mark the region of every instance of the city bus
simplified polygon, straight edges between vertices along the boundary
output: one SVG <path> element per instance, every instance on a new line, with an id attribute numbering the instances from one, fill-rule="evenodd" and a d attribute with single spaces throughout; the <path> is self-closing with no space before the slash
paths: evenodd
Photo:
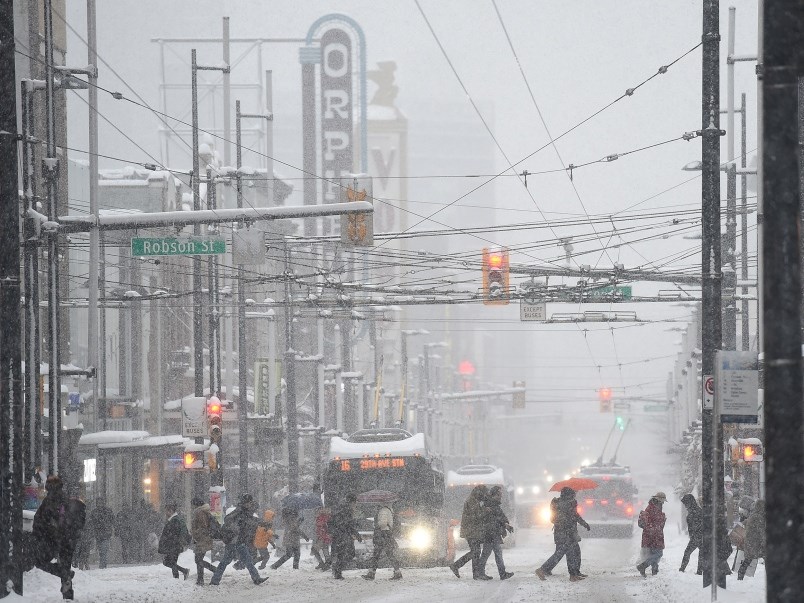
<path id="1" fill-rule="evenodd" d="M 332 437 L 322 482 L 325 504 L 333 509 L 347 494 L 353 493 L 358 496 L 374 491 L 391 493 L 397 499 L 393 504 L 395 515 L 401 526 L 398 539 L 400 561 L 407 566 L 443 566 L 451 562 L 454 553 L 448 521 L 444 512 L 444 475 L 440 458 L 429 450 L 424 434 L 412 434 L 403 429 L 387 428 L 358 430 L 347 438 Z M 360 514 L 360 531 L 364 545 L 356 544 L 357 567 L 366 567 L 373 549 L 371 541 L 377 504 L 365 503 L 358 505 Z"/>

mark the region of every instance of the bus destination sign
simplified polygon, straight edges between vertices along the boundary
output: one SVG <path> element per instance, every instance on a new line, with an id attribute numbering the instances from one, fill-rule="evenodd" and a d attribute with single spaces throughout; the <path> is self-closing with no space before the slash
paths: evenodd
<path id="1" fill-rule="evenodd" d="M 357 469 L 358 470 L 391 469 L 406 467 L 405 458 L 401 457 L 386 457 L 384 458 L 374 458 L 356 459 L 340 460 L 338 466 L 340 471 L 347 472 Z"/>

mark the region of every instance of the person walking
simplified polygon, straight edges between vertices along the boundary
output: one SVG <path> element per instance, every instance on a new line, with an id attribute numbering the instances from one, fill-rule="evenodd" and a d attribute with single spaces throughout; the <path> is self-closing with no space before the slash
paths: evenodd
<path id="1" fill-rule="evenodd" d="M 253 546 L 259 556 L 258 560 L 261 561 L 259 568 L 264 570 L 270 558 L 270 553 L 268 549 L 269 545 L 276 549 L 274 542 L 275 535 L 273 529 L 273 519 L 276 513 L 272 510 L 266 509 L 263 514 L 263 520 L 256 531 Z"/>
<path id="2" fill-rule="evenodd" d="M 127 564 L 132 559 L 131 550 L 132 522 L 132 510 L 129 504 L 123 504 L 114 521 L 114 533 L 120 539 L 121 553 L 121 557 L 122 563 Z"/>
<path id="3" fill-rule="evenodd" d="M 654 576 L 658 573 L 658 564 L 663 554 L 664 544 L 663 528 L 666 522 L 666 515 L 661 509 L 666 500 L 666 495 L 662 492 L 658 492 L 651 497 L 646 509 L 640 512 L 638 526 L 643 529 L 641 545 L 645 552 L 644 560 L 636 566 L 642 576 L 646 577 L 645 571 L 649 565 Z"/>
<path id="4" fill-rule="evenodd" d="M 217 521 L 211 514 L 209 504 L 198 498 L 193 498 L 191 502 L 193 509 L 191 524 L 191 534 L 193 542 L 194 558 L 197 571 L 196 585 L 204 585 L 204 570 L 208 569 L 213 572 L 217 569 L 215 565 L 205 559 L 206 552 L 213 550 L 213 539 L 218 536 L 220 526 Z"/>
<path id="5" fill-rule="evenodd" d="M 689 562 L 692 552 L 698 549 L 698 558 L 696 574 L 701 576 L 703 561 L 700 551 L 702 542 L 703 526 L 703 511 L 692 494 L 686 494 L 680 499 L 686 509 L 687 515 L 686 519 L 688 530 L 689 541 L 685 549 L 679 571 L 684 572 Z"/>
<path id="6" fill-rule="evenodd" d="M 252 496 L 248 494 L 242 494 L 238 507 L 227 516 L 220 531 L 222 539 L 225 544 L 225 550 L 221 559 L 211 578 L 210 585 L 218 586 L 226 568 L 236 557 L 243 563 L 248 570 L 254 584 L 260 584 L 267 580 L 267 576 L 261 577 L 254 564 L 250 549 L 253 543 L 256 531 L 259 525 L 259 520 L 254 516 L 257 506 Z"/>
<path id="7" fill-rule="evenodd" d="M 743 580 L 745 575 L 753 560 L 765 557 L 766 541 L 765 536 L 766 521 L 764 500 L 757 500 L 754 504 L 753 508 L 746 522 L 746 528 L 744 546 L 744 558 L 738 570 L 738 580 Z"/>
<path id="8" fill-rule="evenodd" d="M 502 488 L 498 486 L 492 486 L 484 504 L 487 510 L 484 527 L 484 540 L 479 561 L 479 567 L 480 573 L 485 574 L 486 563 L 493 551 L 498 571 L 501 580 L 505 580 L 513 576 L 512 572 L 506 571 L 502 550 L 503 538 L 515 530 L 502 509 Z"/>
<path id="9" fill-rule="evenodd" d="M 328 530 L 328 525 L 331 515 L 329 508 L 321 507 L 316 511 L 315 522 L 315 533 L 311 549 L 311 553 L 316 559 L 319 562 L 315 569 L 319 569 L 324 571 L 328 570 L 331 564 L 330 559 L 330 551 L 331 537 Z"/>
<path id="10" fill-rule="evenodd" d="M 40 569 L 60 578 L 61 584 L 61 594 L 64 599 L 74 599 L 72 580 L 74 573 L 71 568 L 73 555 L 86 519 L 86 508 L 83 502 L 75 498 L 69 498 L 64 492 L 64 483 L 58 475 L 52 475 L 47 478 L 45 486 L 46 494 L 35 514 L 32 527 L 32 533 L 34 544 L 34 564 Z"/>
<path id="11" fill-rule="evenodd" d="M 550 502 L 553 516 L 555 553 L 535 571 L 540 580 L 545 580 L 552 570 L 565 555 L 569 576 L 569 580 L 573 582 L 585 579 L 588 576 L 580 572 L 581 561 L 580 538 L 577 527 L 578 523 L 589 531 L 590 527 L 577 511 L 577 504 L 575 491 L 571 488 L 565 487 L 561 489 L 559 497 Z"/>
<path id="12" fill-rule="evenodd" d="M 354 539 L 362 543 L 362 538 L 358 530 L 358 526 L 354 516 L 358 499 L 354 493 L 350 493 L 345 496 L 344 502 L 336 509 L 329 523 L 330 532 L 332 539 L 332 571 L 334 579 L 343 579 L 342 572 L 355 556 Z"/>
<path id="13" fill-rule="evenodd" d="M 285 526 L 283 535 L 282 544 L 285 553 L 271 565 L 271 569 L 277 569 L 289 559 L 293 558 L 293 569 L 299 569 L 299 564 L 301 552 L 300 545 L 300 541 L 302 537 L 309 542 L 310 538 L 301 528 L 301 524 L 303 519 L 296 510 L 287 509 L 283 511 L 283 522 Z"/>
<path id="14" fill-rule="evenodd" d="M 97 546 L 99 561 L 99 569 L 106 569 L 108 562 L 108 553 L 113 531 L 115 520 L 114 514 L 103 500 L 99 500 L 94 508 L 89 514 L 89 523 L 93 528 L 95 541 Z"/>
<path id="15" fill-rule="evenodd" d="M 164 556 L 163 565 L 171 569 L 173 577 L 178 579 L 180 574 L 187 580 L 189 573 L 189 569 L 178 565 L 178 557 L 191 540 L 189 532 L 183 519 L 178 515 L 176 503 L 167 503 L 165 506 L 165 512 L 167 520 L 162 530 L 158 546 L 158 552 Z"/>
<path id="16" fill-rule="evenodd" d="M 394 532 L 399 528 L 398 523 L 395 519 L 392 508 L 388 505 L 382 504 L 378 509 L 374 520 L 373 543 L 374 548 L 369 570 L 362 578 L 369 580 L 374 580 L 381 556 L 384 552 L 393 566 L 393 574 L 390 580 L 397 580 L 402 578 L 397 552 L 397 545 Z"/>
<path id="17" fill-rule="evenodd" d="M 449 566 L 456 577 L 460 578 L 459 569 L 468 562 L 472 562 L 472 572 L 474 580 L 491 580 L 492 578 L 486 575 L 480 566 L 481 549 L 484 537 L 485 510 L 484 503 L 488 491 L 486 486 L 482 484 L 474 487 L 464 504 L 460 527 L 460 536 L 466 539 L 469 547 L 469 551 Z"/>

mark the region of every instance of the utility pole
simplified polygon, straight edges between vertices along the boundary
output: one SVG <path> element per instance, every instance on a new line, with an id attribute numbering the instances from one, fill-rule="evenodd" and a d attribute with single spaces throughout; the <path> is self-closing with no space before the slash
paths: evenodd
<path id="1" fill-rule="evenodd" d="M 748 279 L 748 218 L 747 195 L 747 175 L 743 172 L 741 176 L 741 273 L 741 278 L 745 283 Z M 743 298 L 741 302 L 741 350 L 747 352 L 750 348 L 750 324 L 748 292 L 748 288 L 744 286 L 741 290 Z M 741 94 L 741 168 L 745 169 L 747 165 L 747 158 L 746 93 Z"/>
<path id="2" fill-rule="evenodd" d="M 216 282 L 216 257 L 211 255 L 207 259 L 207 279 L 208 285 L 207 300 L 209 351 L 209 389 L 211 395 L 216 395 L 220 388 L 218 358 L 216 354 L 218 347 L 217 343 L 218 339 L 217 318 L 218 314 Z M 215 184 L 211 166 L 207 166 L 206 173 L 206 198 L 208 210 L 215 210 Z"/>
<path id="3" fill-rule="evenodd" d="M 89 171 L 89 209 L 92 216 L 99 217 L 98 194 L 99 167 L 98 162 L 98 112 L 97 65 L 96 0 L 87 0 L 87 52 L 89 69 L 88 78 L 88 97 L 89 113 L 88 117 Z M 103 406 L 99 403 L 98 370 L 99 352 L 98 329 L 98 285 L 99 263 L 99 229 L 95 224 L 89 234 L 89 272 L 87 329 L 88 351 L 88 365 L 96 369 L 95 376 L 92 380 L 92 391 L 94 408 L 93 419 L 93 429 L 98 432 L 100 413 Z M 105 500 L 105 491 L 100 491 L 100 500 Z"/>
<path id="4" fill-rule="evenodd" d="M 719 21 L 719 0 L 703 0 L 702 71 L 702 327 L 702 368 L 704 388 L 715 372 L 715 353 L 722 345 L 720 189 L 720 132 Z M 704 517 L 702 554 L 703 558 L 703 586 L 712 585 L 712 596 L 716 599 L 716 583 L 725 587 L 725 575 L 714 575 L 717 568 L 717 541 L 719 528 L 725 530 L 723 508 L 723 468 L 718 459 L 722 438 L 720 425 L 716 425 L 714 419 L 714 397 L 703 393 L 704 402 L 702 412 L 702 496 Z"/>
<path id="5" fill-rule="evenodd" d="M 287 384 L 286 395 L 286 412 L 288 456 L 288 480 L 289 494 L 297 492 L 299 485 L 298 429 L 297 420 L 295 362 L 296 351 L 294 350 L 293 335 L 293 306 L 291 290 L 291 280 L 292 272 L 290 266 L 290 251 L 287 239 L 285 239 L 284 248 L 284 278 L 285 284 L 284 288 L 285 340 L 286 345 L 284 369 Z"/>
<path id="6" fill-rule="evenodd" d="M 202 317 L 203 305 L 201 266 L 201 257 L 196 254 L 193 258 L 193 332 L 194 362 L 194 396 L 204 396 L 204 365 L 203 342 L 203 321 Z M 191 87 L 192 119 L 192 150 L 193 168 L 192 177 L 193 211 L 200 211 L 200 164 L 198 151 L 199 147 L 198 83 L 198 71 L 202 70 L 223 72 L 224 76 L 228 74 L 230 69 L 228 64 L 221 66 L 210 66 L 198 65 L 196 49 L 191 49 Z M 194 236 L 201 236 L 200 224 L 194 224 Z"/>
<path id="7" fill-rule="evenodd" d="M 5 320 L 0 338 L 0 444 L 3 448 L 0 475 L 0 545 L 0 597 L 7 596 L 9 585 L 17 595 L 23 595 L 22 506 L 23 458 L 23 421 L 24 409 L 22 393 L 22 339 L 20 307 L 21 288 L 20 279 L 20 258 L 18 156 L 16 87 L 15 72 L 14 10 L 11 2 L 4 2 L 0 8 L 0 62 L 5 67 L 0 74 L 0 163 L 3 167 L 0 177 L 0 274 L 0 309 Z"/>
<path id="8" fill-rule="evenodd" d="M 33 135 L 33 97 L 38 85 L 45 85 L 42 81 L 23 79 L 21 83 L 22 137 L 22 183 L 24 194 L 24 209 L 23 228 L 25 301 L 24 308 L 25 336 L 24 340 L 25 358 L 25 392 L 27 409 L 26 418 L 26 433 L 27 441 L 25 466 L 31 468 L 42 467 L 42 419 L 40 393 L 41 347 L 39 277 L 39 254 L 40 240 L 34 219 L 26 213 L 33 208 L 37 190 L 35 174 L 35 139 Z"/>
<path id="9" fill-rule="evenodd" d="M 801 205 L 798 157 L 800 141 L 798 137 L 799 103 L 797 92 L 804 62 L 804 21 L 799 0 L 765 1 L 761 14 L 763 46 L 762 81 L 761 193 L 764 205 L 764 229 L 769 235 L 763 239 L 762 322 L 764 330 L 765 377 L 764 412 L 765 438 L 767 543 L 766 560 L 767 601 L 791 602 L 798 601 L 804 588 L 804 552 L 799 544 L 804 515 L 800 502 L 804 496 L 804 445 L 801 401 L 803 397 L 801 359 L 801 286 L 799 229 Z"/>
<path id="10" fill-rule="evenodd" d="M 49 361 L 48 383 L 49 387 L 49 421 L 48 470 L 49 474 L 59 474 L 59 438 L 61 433 L 60 364 L 60 307 L 59 284 L 58 231 L 48 232 L 48 327 Z M 45 0 L 44 12 L 45 46 L 46 132 L 46 157 L 43 161 L 42 169 L 46 182 L 49 220 L 58 222 L 58 194 L 59 160 L 56 153 L 55 124 L 53 30 L 52 11 L 52 0 Z"/>

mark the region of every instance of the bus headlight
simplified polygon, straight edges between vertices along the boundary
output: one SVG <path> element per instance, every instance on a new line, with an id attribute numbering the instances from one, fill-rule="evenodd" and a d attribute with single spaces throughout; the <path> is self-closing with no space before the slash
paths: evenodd
<path id="1" fill-rule="evenodd" d="M 540 520 L 545 524 L 550 524 L 552 517 L 552 512 L 549 506 L 545 506 L 541 508 L 539 514 Z"/>
<path id="2" fill-rule="evenodd" d="M 423 526 L 417 526 L 410 531 L 409 538 L 412 548 L 421 551 L 423 551 L 431 547 L 433 539 L 432 531 L 428 528 Z"/>

